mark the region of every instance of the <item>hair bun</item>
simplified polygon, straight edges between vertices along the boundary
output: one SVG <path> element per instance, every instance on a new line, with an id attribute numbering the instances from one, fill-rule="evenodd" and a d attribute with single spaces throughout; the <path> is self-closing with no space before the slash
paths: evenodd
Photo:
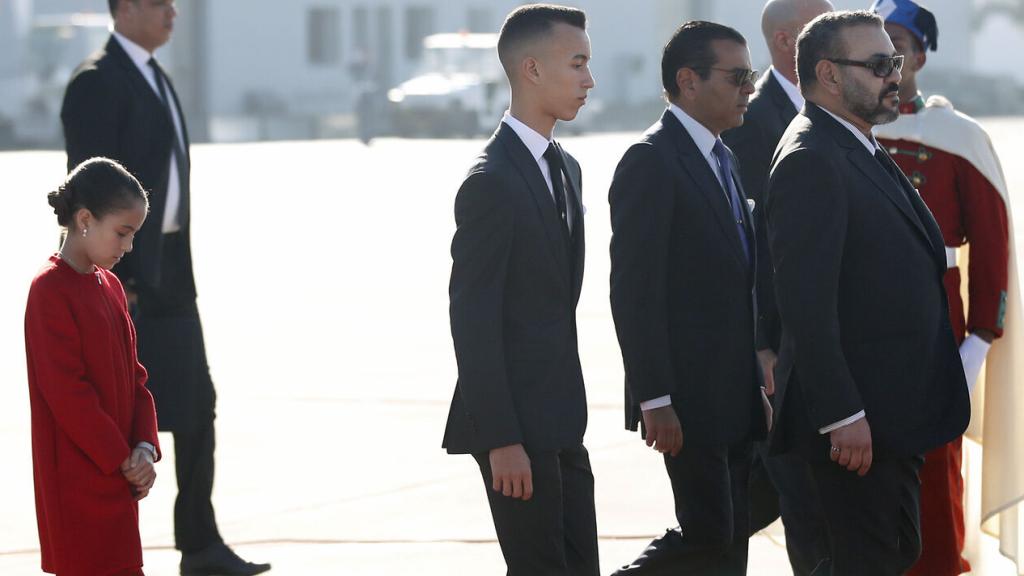
<path id="1" fill-rule="evenodd" d="M 69 198 L 70 192 L 63 183 L 58 189 L 49 193 L 47 198 L 49 204 L 53 209 L 54 213 L 57 217 L 59 226 L 69 226 L 71 218 L 71 202 Z"/>

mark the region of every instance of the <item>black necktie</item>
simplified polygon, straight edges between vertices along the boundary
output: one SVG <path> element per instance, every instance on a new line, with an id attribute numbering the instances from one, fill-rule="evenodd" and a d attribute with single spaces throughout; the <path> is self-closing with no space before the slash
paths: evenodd
<path id="1" fill-rule="evenodd" d="M 178 169 L 178 174 L 180 193 L 177 218 L 179 225 L 184 226 L 184 216 L 188 199 L 189 168 L 188 163 L 188 157 L 182 146 L 182 139 L 178 133 L 178 129 L 174 119 L 167 87 L 167 81 L 162 69 L 153 57 L 148 62 L 153 71 L 160 98 L 163 105 L 172 129 L 173 135 L 172 153 Z"/>
<path id="2" fill-rule="evenodd" d="M 549 145 L 543 156 L 547 160 L 550 174 L 555 204 L 566 232 L 568 233 L 567 205 L 563 179 L 563 164 L 561 155 L 554 142 Z"/>
<path id="3" fill-rule="evenodd" d="M 880 163 L 887 173 L 900 188 L 902 191 L 901 176 L 898 172 L 898 167 L 896 167 L 886 153 L 880 148 L 876 148 L 874 154 L 876 160 Z"/>

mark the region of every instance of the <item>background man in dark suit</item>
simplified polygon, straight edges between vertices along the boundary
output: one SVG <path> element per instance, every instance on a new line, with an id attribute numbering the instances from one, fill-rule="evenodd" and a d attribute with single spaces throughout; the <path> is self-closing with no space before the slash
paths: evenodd
<path id="1" fill-rule="evenodd" d="M 182 555 L 182 575 L 249 575 L 269 571 L 269 564 L 251 564 L 239 558 L 223 542 L 216 523 L 211 499 L 214 473 L 214 416 L 215 394 L 208 368 L 197 307 L 189 238 L 189 143 L 184 117 L 171 82 L 153 56 L 155 50 L 170 40 L 176 12 L 173 0 L 109 0 L 115 28 L 105 48 L 88 59 L 75 71 L 66 92 L 62 112 L 69 169 L 96 155 L 119 160 L 150 192 L 150 216 L 135 238 L 134 248 L 114 270 L 122 281 L 134 311 L 140 359 L 150 372 L 149 385 L 156 401 L 160 430 L 173 431 L 178 492 L 175 504 L 175 542 Z"/>
<path id="2" fill-rule="evenodd" d="M 832 575 L 897 575 L 910 568 L 921 551 L 918 508 L 920 454 L 963 433 L 969 418 L 969 397 L 959 355 L 950 326 L 942 279 L 947 264 L 940 231 L 920 197 L 870 133 L 873 125 L 894 121 L 898 114 L 901 62 L 877 15 L 865 11 L 824 14 L 807 26 L 798 40 L 798 74 L 807 105 L 781 139 L 767 190 L 769 237 L 779 311 L 783 329 L 776 379 L 779 413 L 772 450 L 797 452 L 809 461 L 828 525 Z"/>
<path id="3" fill-rule="evenodd" d="M 498 42 L 499 56 L 512 88 L 510 110 L 461 185 L 455 204 L 456 231 L 451 248 L 453 263 L 450 285 L 451 327 L 459 373 L 442 445 L 452 454 L 472 454 L 479 463 L 501 549 L 511 575 L 599 575 L 593 480 L 588 454 L 582 443 L 587 417 L 585 391 L 578 351 L 575 311 L 581 289 L 584 264 L 584 228 L 579 164 L 551 138 L 556 120 L 569 121 L 576 116 L 594 82 L 589 70 L 590 44 L 583 11 L 551 5 L 529 5 L 512 12 L 505 21 Z"/>
<path id="4" fill-rule="evenodd" d="M 670 108 L 620 160 L 611 187 L 611 305 L 625 368 L 627 427 L 634 430 L 642 415 L 646 443 L 663 453 L 675 500 L 675 511 L 681 527 L 658 539 L 631 565 L 622 568 L 616 574 L 746 574 L 748 535 L 747 488 L 752 439 L 764 437 L 767 426 L 760 388 L 762 380 L 755 353 L 755 242 L 750 213 L 731 153 L 718 137 L 723 130 L 741 125 L 755 78 L 745 40 L 737 31 L 719 24 L 696 21 L 682 25 L 667 44 L 662 57 L 662 77 Z"/>
<path id="5" fill-rule="evenodd" d="M 757 334 L 757 352 L 764 374 L 766 391 L 771 396 L 774 392 L 774 372 L 781 333 L 775 301 L 771 260 L 767 244 L 764 192 L 774 151 L 789 123 L 804 106 L 804 100 L 797 85 L 796 66 L 797 37 L 805 25 L 819 15 L 834 9 L 828 0 L 770 0 L 765 5 L 762 15 L 762 30 L 773 64 L 758 83 L 742 125 L 723 133 L 722 139 L 736 154 L 743 186 L 749 197 L 755 200 L 754 217 L 758 252 L 757 275 L 758 319 Z M 762 530 L 781 515 L 785 524 L 787 553 L 796 576 L 808 576 L 827 556 L 827 544 L 822 517 L 809 470 L 804 462 L 793 455 L 768 456 L 767 443 L 757 443 L 750 481 L 751 533 Z"/>

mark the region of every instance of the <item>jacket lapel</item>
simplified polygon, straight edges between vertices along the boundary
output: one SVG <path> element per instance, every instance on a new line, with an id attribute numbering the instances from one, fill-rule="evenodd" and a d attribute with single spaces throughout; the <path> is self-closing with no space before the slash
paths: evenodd
<path id="1" fill-rule="evenodd" d="M 747 263 L 726 194 L 707 161 L 700 152 L 693 140 L 675 116 L 670 110 L 666 110 L 662 118 L 662 124 L 675 142 L 678 156 L 684 171 L 695 184 L 700 193 L 704 197 L 729 244 L 732 248 L 733 255 L 747 269 Z"/>
<path id="2" fill-rule="evenodd" d="M 912 228 L 920 233 L 922 237 L 929 245 L 933 244 L 923 224 L 901 188 L 903 184 L 894 180 L 876 158 L 867 153 L 863 144 L 848 129 L 811 102 L 808 102 L 806 109 L 812 120 L 828 127 L 839 145 L 847 150 L 847 157 L 854 166 L 864 174 L 885 197 L 889 199 L 909 222 Z"/>
<path id="3" fill-rule="evenodd" d="M 565 154 L 560 145 L 556 145 L 559 152 L 562 156 L 562 162 L 566 169 L 565 179 L 568 185 L 568 196 L 567 200 L 570 204 L 573 212 L 573 226 L 571 238 L 571 244 L 573 251 L 571 256 L 574 260 L 574 275 L 573 282 L 574 300 L 578 299 L 581 291 L 585 260 L 585 235 L 584 216 L 582 208 L 582 195 L 581 184 L 575 176 L 575 171 L 571 167 L 575 165 L 569 163 Z"/>
<path id="4" fill-rule="evenodd" d="M 111 35 L 106 46 L 106 51 L 124 70 L 134 89 L 143 95 L 143 100 L 147 106 L 154 107 L 159 110 L 158 117 L 162 118 L 165 129 L 174 133 L 173 119 L 169 117 L 163 104 L 159 97 L 115 37 Z"/>
<path id="5" fill-rule="evenodd" d="M 764 90 L 769 96 L 773 104 L 779 115 L 780 120 L 784 129 L 792 120 L 798 112 L 782 86 L 777 80 L 773 71 L 769 70 L 764 81 Z"/>
<path id="6" fill-rule="evenodd" d="M 531 155 L 525 145 L 511 127 L 502 122 L 496 134 L 497 140 L 504 146 L 511 162 L 522 177 L 532 197 L 548 241 L 548 246 L 559 268 L 564 269 L 568 264 L 566 252 L 562 248 L 565 244 L 560 219 L 554 206 L 553 200 L 535 159 Z M 568 281 L 567 273 L 564 280 Z"/>

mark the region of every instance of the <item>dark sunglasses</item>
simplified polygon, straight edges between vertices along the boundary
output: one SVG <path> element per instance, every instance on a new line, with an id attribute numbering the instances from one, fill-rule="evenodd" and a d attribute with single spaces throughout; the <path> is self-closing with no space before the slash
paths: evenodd
<path id="1" fill-rule="evenodd" d="M 842 59 L 825 59 L 836 64 L 843 65 L 858 66 L 870 69 L 876 77 L 882 78 L 886 78 L 891 75 L 894 71 L 901 71 L 904 64 L 904 55 L 896 55 L 896 56 L 873 58 L 866 61 L 861 61 Z"/>
<path id="2" fill-rule="evenodd" d="M 722 71 L 730 74 L 730 81 L 736 86 L 741 87 L 748 83 L 753 84 L 756 82 L 760 74 L 758 70 L 745 69 L 741 68 L 727 69 L 716 67 L 708 67 L 708 69 Z"/>

